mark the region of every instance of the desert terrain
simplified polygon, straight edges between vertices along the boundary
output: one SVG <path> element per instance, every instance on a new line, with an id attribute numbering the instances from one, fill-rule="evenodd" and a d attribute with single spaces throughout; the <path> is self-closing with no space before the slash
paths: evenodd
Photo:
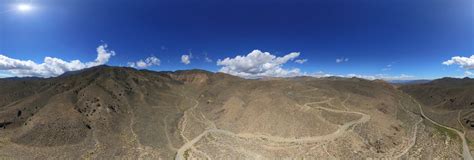
<path id="1" fill-rule="evenodd" d="M 471 98 L 465 89 L 465 85 L 449 91 L 465 90 L 463 96 L 446 97 L 445 92 L 432 89 L 418 89 L 418 85 L 394 86 L 384 81 L 333 77 L 319 78 L 309 77 L 245 79 L 222 73 L 215 73 L 202 70 L 191 70 L 171 72 L 159 72 L 119 67 L 100 66 L 74 72 L 70 72 L 55 78 L 16 78 L 0 79 L 0 159 L 225 159 L 435 159 L 471 159 L 472 113 L 464 103 Z M 428 90 L 436 100 L 424 99 Z"/>

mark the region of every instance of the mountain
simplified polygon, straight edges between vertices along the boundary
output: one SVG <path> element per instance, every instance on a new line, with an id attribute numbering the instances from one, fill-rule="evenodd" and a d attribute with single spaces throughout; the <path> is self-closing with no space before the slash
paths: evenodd
<path id="1" fill-rule="evenodd" d="M 411 96 L 412 96 L 424 106 L 427 114 L 433 119 L 447 126 L 449 126 L 463 132 L 468 140 L 474 140 L 474 95 L 474 79 L 466 78 L 461 79 L 457 78 L 443 78 L 441 79 L 434 80 L 428 83 L 422 84 L 406 85 L 399 88 Z M 474 144 L 470 144 L 471 147 L 474 147 Z"/>
<path id="2" fill-rule="evenodd" d="M 356 78 L 314 78 L 310 77 L 263 79 L 245 79 L 222 73 L 215 73 L 202 70 L 190 70 L 170 72 L 158 72 L 119 67 L 100 66 L 75 72 L 71 72 L 55 78 L 39 79 L 0 79 L 0 132 L 0 158 L 5 159 L 280 159 L 328 159 L 332 158 L 341 159 L 390 158 L 410 158 L 421 159 L 438 158 L 457 159 L 462 151 L 460 138 L 447 134 L 446 128 L 435 125 L 422 118 L 417 101 L 384 81 L 372 81 Z"/>
<path id="3" fill-rule="evenodd" d="M 422 84 L 430 82 L 432 80 L 392 80 L 388 82 L 390 82 L 390 83 L 398 85 L 402 85 L 417 84 Z"/>
<path id="4" fill-rule="evenodd" d="M 464 109 L 469 109 L 474 107 L 474 79 L 466 78 L 462 79 L 452 78 L 443 78 L 432 81 L 428 83 L 408 85 L 401 87 L 402 90 L 412 95 L 425 105 L 440 108 L 451 110 Z"/>

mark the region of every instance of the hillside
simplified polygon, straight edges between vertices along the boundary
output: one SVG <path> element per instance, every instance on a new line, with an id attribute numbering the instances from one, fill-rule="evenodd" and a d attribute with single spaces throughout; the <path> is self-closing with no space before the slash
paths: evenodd
<path id="1" fill-rule="evenodd" d="M 400 87 L 400 89 L 417 99 L 424 107 L 428 115 L 437 121 L 443 124 L 457 129 L 464 132 L 469 140 L 474 140 L 474 113 L 472 109 L 474 108 L 474 79 L 466 78 L 461 79 L 455 78 L 441 78 L 428 83 L 422 84 L 407 85 Z M 474 144 L 470 145 L 474 147 Z"/>
<path id="2" fill-rule="evenodd" d="M 416 98 L 420 100 L 423 104 L 441 109 L 455 110 L 462 109 L 468 109 L 474 107 L 474 89 L 474 79 L 464 78 L 465 79 L 449 78 L 443 78 L 428 83 L 420 84 L 406 85 L 401 88 L 404 91 L 412 95 Z"/>
<path id="3" fill-rule="evenodd" d="M 309 77 L 266 79 L 245 79 L 221 73 L 214 73 L 201 70 L 191 70 L 171 72 L 158 72 L 115 67 L 100 66 L 47 79 L 0 79 L 0 94 L 0 153 L 0 157 L 8 159 L 159 159 L 269 159 L 282 158 L 301 159 L 332 158 L 343 159 L 386 158 L 457 159 L 461 150 L 461 141 L 455 136 L 450 136 L 443 129 L 421 118 L 417 102 L 391 85 L 382 81 L 371 81 L 355 78 L 315 78 Z"/>

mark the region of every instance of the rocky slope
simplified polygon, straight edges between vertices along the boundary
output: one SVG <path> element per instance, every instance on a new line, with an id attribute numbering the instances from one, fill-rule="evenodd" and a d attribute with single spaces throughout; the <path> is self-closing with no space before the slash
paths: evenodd
<path id="1" fill-rule="evenodd" d="M 315 78 L 307 77 L 252 80 L 240 78 L 225 74 L 196 70 L 169 72 L 157 72 L 127 68 L 100 66 L 48 79 L 0 79 L 0 157 L 7 159 L 155 159 L 235 159 L 316 158 L 363 159 L 368 157 L 377 158 L 460 158 L 457 153 L 461 153 L 461 141 L 440 131 L 439 127 L 421 118 L 419 109 L 415 100 L 386 83 L 381 81 L 370 81 L 354 78 Z"/>
<path id="2" fill-rule="evenodd" d="M 442 78 L 423 84 L 405 85 L 399 88 L 419 101 L 424 108 L 426 114 L 434 120 L 442 124 L 456 129 L 465 134 L 468 142 L 471 142 L 474 138 L 474 79 L 466 78 L 461 79 L 455 78 Z M 469 147 L 473 149 L 474 144 L 469 143 Z"/>

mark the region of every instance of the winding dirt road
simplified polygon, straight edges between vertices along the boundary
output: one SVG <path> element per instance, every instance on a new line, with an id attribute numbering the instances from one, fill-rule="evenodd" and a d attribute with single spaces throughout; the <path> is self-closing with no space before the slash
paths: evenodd
<path id="1" fill-rule="evenodd" d="M 254 139 L 266 139 L 264 140 L 280 143 L 312 143 L 316 142 L 333 140 L 341 136 L 348 131 L 349 128 L 357 124 L 361 124 L 370 121 L 370 116 L 366 114 L 359 112 L 348 111 L 332 109 L 318 106 L 319 107 L 314 107 L 308 106 L 314 104 L 327 103 L 328 101 L 326 100 L 321 102 L 312 102 L 304 104 L 303 106 L 315 109 L 320 109 L 332 112 L 343 113 L 358 114 L 362 116 L 360 119 L 348 122 L 340 126 L 339 129 L 332 133 L 327 135 L 297 138 L 291 138 L 275 136 L 258 134 L 248 133 L 234 133 L 230 131 L 225 130 L 216 128 L 215 125 L 211 125 L 210 129 L 206 130 L 191 140 L 186 142 L 184 145 L 179 148 L 176 155 L 175 160 L 180 160 L 185 159 L 184 155 L 187 150 L 192 149 L 194 145 L 198 142 L 205 136 L 210 133 L 218 133 L 237 138 Z M 194 110 L 199 104 L 198 100 L 195 102 L 197 103 L 193 108 Z"/>
<path id="2" fill-rule="evenodd" d="M 428 120 L 434 124 L 447 129 L 455 132 L 458 134 L 462 141 L 462 156 L 464 160 L 473 160 L 473 158 L 470 152 L 470 150 L 468 146 L 467 141 L 465 138 L 465 137 L 464 133 L 458 130 L 451 127 L 446 126 L 439 123 L 431 119 L 427 116 L 425 115 L 423 110 L 421 104 L 410 96 L 413 101 L 418 105 L 420 112 L 423 117 Z"/>
<path id="3" fill-rule="evenodd" d="M 187 140 L 183 133 L 185 127 L 185 123 L 182 129 L 180 134 L 186 139 L 184 144 L 178 149 L 176 155 L 175 160 L 181 160 L 186 158 L 184 156 L 186 151 L 191 150 L 195 151 L 194 145 L 200 141 L 204 137 L 209 134 L 214 133 L 221 134 L 232 137 L 236 138 L 251 139 L 260 139 L 273 142 L 280 143 L 311 143 L 325 141 L 330 141 L 340 137 L 347 133 L 352 126 L 368 122 L 370 120 L 370 116 L 364 113 L 346 110 L 340 110 L 318 106 L 313 107 L 309 106 L 315 104 L 329 103 L 330 99 L 321 101 L 305 103 L 302 107 L 314 109 L 319 109 L 339 113 L 343 113 L 356 114 L 361 115 L 361 118 L 353 121 L 348 122 L 342 125 L 334 132 L 330 134 L 320 136 L 302 137 L 295 138 L 293 137 L 282 137 L 269 135 L 250 133 L 236 133 L 226 130 L 218 129 L 212 121 L 208 120 L 202 114 L 201 116 L 209 127 L 199 135 L 190 140 Z M 422 106 L 415 99 L 411 98 L 418 106 L 422 117 L 428 120 L 434 124 L 447 129 L 454 131 L 461 137 L 463 144 L 463 153 L 462 155 L 465 160 L 473 160 L 468 147 L 467 142 L 465 138 L 463 133 L 453 128 L 442 125 L 426 116 L 423 111 Z M 414 146 L 416 142 L 418 126 L 424 119 L 421 119 L 415 123 L 413 130 L 413 134 L 407 147 L 400 153 L 391 158 L 397 159 L 408 153 L 410 149 Z M 185 112 L 184 119 L 185 121 L 187 114 L 185 113 L 193 114 L 192 111 L 199 106 L 199 101 L 195 100 L 196 103 L 193 107 Z M 344 100 L 343 107 L 346 109 L 348 108 L 344 104 L 346 100 Z M 407 112 L 413 113 L 403 108 Z"/>

